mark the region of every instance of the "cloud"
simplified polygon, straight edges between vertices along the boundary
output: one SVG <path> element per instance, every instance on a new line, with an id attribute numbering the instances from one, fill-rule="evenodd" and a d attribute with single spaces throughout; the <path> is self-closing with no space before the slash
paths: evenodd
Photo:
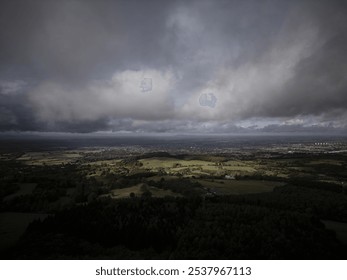
<path id="1" fill-rule="evenodd" d="M 343 68 L 344 58 L 340 60 L 329 55 L 325 49 L 327 45 L 331 43 L 331 34 L 326 34 L 322 31 L 316 18 L 312 17 L 308 18 L 306 13 L 297 11 L 294 7 L 287 15 L 280 28 L 276 31 L 276 35 L 271 37 L 271 45 L 261 51 L 257 51 L 257 57 L 253 57 L 240 65 L 231 63 L 217 67 L 213 74 L 193 93 L 190 99 L 184 106 L 182 110 L 184 115 L 188 116 L 192 111 L 197 119 L 211 118 L 215 120 L 237 120 L 252 117 L 290 117 L 299 114 L 321 114 L 326 109 L 318 107 L 328 100 L 333 103 L 333 97 L 337 98 L 335 106 L 347 107 L 347 103 L 339 88 L 347 88 L 340 71 L 338 75 L 329 73 L 319 65 L 315 65 L 318 61 L 318 57 L 325 62 L 327 66 L 334 68 Z M 198 96 L 208 91 L 213 92 L 218 98 L 219 104 L 215 111 L 208 111 L 196 105 L 196 100 Z M 338 82 L 339 87 L 328 76 L 338 77 L 339 74 L 341 78 Z M 302 65 L 310 62 L 314 64 L 302 72 Z M 326 79 L 322 80 L 321 76 L 312 76 L 318 72 L 325 73 Z M 342 56 L 343 52 L 341 49 L 335 53 Z M 215 52 L 223 55 L 223 50 Z"/>
<path id="2" fill-rule="evenodd" d="M 328 127 L 339 130 L 343 129 L 347 108 L 347 58 L 346 3 L 342 1 L 222 1 L 197 0 L 187 1 L 35 1 L 14 0 L 2 2 L 0 33 L 2 43 L 0 47 L 0 114 L 2 121 L 1 130 L 78 131 L 121 130 L 126 131 L 169 131 L 234 132 L 263 129 L 268 125 L 268 130 L 281 127 L 302 131 L 313 126 L 318 130 Z M 200 97 L 212 94 L 217 100 L 214 106 L 201 106 Z M 144 89 L 143 79 L 147 81 Z"/>
<path id="3" fill-rule="evenodd" d="M 37 118 L 41 121 L 52 123 L 59 122 L 64 122 L 93 121 L 101 119 L 114 118 L 128 118 L 148 120 L 159 118 L 171 118 L 173 115 L 173 103 L 170 97 L 169 93 L 173 86 L 174 81 L 171 72 L 161 72 L 149 69 L 142 71 L 125 71 L 116 73 L 108 80 L 94 80 L 81 87 L 73 87 L 58 83 L 48 81 L 41 83 L 28 94 L 28 98 L 36 112 Z M 153 82 L 152 88 L 149 92 L 145 92 L 140 88 L 144 77 L 150 77 Z"/>
<path id="4" fill-rule="evenodd" d="M 22 91 L 26 86 L 26 84 L 24 81 L 20 80 L 4 80 L 0 81 L 0 94 L 6 95 L 15 94 Z"/>
<path id="5" fill-rule="evenodd" d="M 5 127 L 10 127 L 17 124 L 17 120 L 15 116 L 11 111 L 6 108 L 0 107 L 0 127 L 7 128 Z"/>

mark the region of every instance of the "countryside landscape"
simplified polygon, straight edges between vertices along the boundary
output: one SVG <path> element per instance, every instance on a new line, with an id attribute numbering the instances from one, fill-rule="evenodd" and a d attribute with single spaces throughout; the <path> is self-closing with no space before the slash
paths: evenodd
<path id="1" fill-rule="evenodd" d="M 347 0 L 26 0 L 0 0 L 0 259 L 7 260 L 347 260 Z M 314 269 L 322 277 L 336 278 L 331 272 L 340 273 L 340 261 Z M 26 261 L 20 266 L 15 262 L 2 262 L 13 278 L 17 272 L 25 272 Z M 286 277 L 288 272 L 300 274 L 289 262 L 276 268 Z M 60 262 L 52 269 L 38 262 L 37 274 L 61 270 Z M 90 273 L 89 262 L 84 262 L 86 267 L 73 266 L 80 279 L 83 271 Z M 264 275 L 270 280 L 273 265 L 268 262 L 271 268 Z M 301 267 L 309 273 L 314 271 L 300 263 Z"/>
<path id="2" fill-rule="evenodd" d="M 121 259 L 289 259 L 338 259 L 346 257 L 347 232 L 347 188 L 346 184 L 347 144 L 345 137 L 308 137 L 264 136 L 234 137 L 200 137 L 140 138 L 136 137 L 57 139 L 2 139 L 1 158 L 1 211 L 0 215 L 1 253 L 2 258 L 17 259 L 93 259 L 98 258 Z"/>

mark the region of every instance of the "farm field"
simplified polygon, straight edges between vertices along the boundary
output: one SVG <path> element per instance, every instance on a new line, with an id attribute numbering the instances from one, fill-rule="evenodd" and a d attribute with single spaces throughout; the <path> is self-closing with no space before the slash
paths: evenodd
<path id="1" fill-rule="evenodd" d="M 115 199 L 119 198 L 130 198 L 132 192 L 135 196 L 140 197 L 144 192 L 143 188 L 143 184 L 140 184 L 135 186 L 126 188 L 119 189 L 111 191 L 109 195 L 105 195 Z M 165 190 L 161 189 L 151 186 L 147 186 L 145 191 L 149 191 L 153 197 L 160 197 L 171 196 L 175 197 L 176 196 L 181 196 L 178 194 L 176 194 L 169 190 Z"/>
<path id="2" fill-rule="evenodd" d="M 81 152 L 77 151 L 73 152 L 32 152 L 26 153 L 16 160 L 21 161 L 29 165 L 57 165 L 70 163 L 74 162 L 80 158 L 82 157 Z"/>
<path id="3" fill-rule="evenodd" d="M 280 182 L 269 181 L 255 180 L 216 180 L 212 181 L 206 180 L 195 180 L 203 186 L 210 189 L 218 194 L 228 195 L 229 194 L 236 195 L 253 193 L 270 192 L 277 186 L 281 186 L 284 184 Z"/>

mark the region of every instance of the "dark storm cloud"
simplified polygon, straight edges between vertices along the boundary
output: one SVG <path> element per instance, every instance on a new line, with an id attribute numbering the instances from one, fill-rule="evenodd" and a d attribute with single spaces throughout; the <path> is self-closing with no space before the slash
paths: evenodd
<path id="1" fill-rule="evenodd" d="M 262 118 L 270 124 L 272 119 L 276 124 L 267 128 L 278 130 L 276 126 L 298 130 L 323 129 L 330 124 L 331 129 L 344 130 L 347 117 L 347 60 L 346 56 L 347 44 L 347 9 L 345 1 L 229 1 L 225 0 L 167 1 L 106 1 L 3 0 L 0 5 L 0 130 L 68 131 L 73 132 L 111 131 L 182 132 L 196 131 L 216 133 L 243 132 L 258 128 L 256 122 L 245 127 L 240 123 Z M 213 93 L 217 99 L 215 108 L 200 106 L 198 101 L 200 94 Z M 152 84 L 148 92 L 141 91 L 140 85 L 143 78 L 149 78 Z M 301 123 L 295 123 L 299 118 Z"/>
<path id="2" fill-rule="evenodd" d="M 284 85 L 282 90 L 274 96 L 272 101 L 260 108 L 259 115 L 280 117 L 281 116 L 288 117 L 299 114 L 309 114 L 318 115 L 336 110 L 342 111 L 347 109 L 347 58 L 346 54 L 347 46 L 347 32 L 345 26 L 347 26 L 346 7 L 346 1 L 336 1 L 336 5 L 332 5 L 328 0 L 319 4 L 314 4 L 304 6 L 307 10 L 305 14 L 315 27 L 318 39 L 312 49 L 307 51 L 306 55 L 300 59 L 293 69 L 293 76 Z"/>
<path id="3" fill-rule="evenodd" d="M 1 60 L 4 72 L 10 67 L 23 67 L 38 74 L 40 78 L 61 79 L 86 79 L 103 74 L 108 75 L 107 71 L 113 71 L 117 69 L 127 69 L 144 65 L 154 65 L 162 63 L 157 61 L 161 51 L 158 40 L 164 31 L 167 6 L 163 1 L 96 1 L 92 0 L 74 1 L 64 1 L 42 0 L 22 1 L 16 0 L 14 1 L 1 1 Z"/>
<path id="4" fill-rule="evenodd" d="M 15 130 L 34 130 L 32 131 L 40 130 L 40 125 L 36 121 L 31 107 L 26 104 L 26 98 L 21 97 L 17 96 L 16 97 L 12 96 L 8 97 L 9 96 L 2 96 L 0 93 L 0 131 Z"/>

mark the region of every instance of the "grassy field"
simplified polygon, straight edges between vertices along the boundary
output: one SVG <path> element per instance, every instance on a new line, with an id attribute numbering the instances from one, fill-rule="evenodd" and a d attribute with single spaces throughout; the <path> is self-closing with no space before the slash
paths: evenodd
<path id="1" fill-rule="evenodd" d="M 213 162 L 200 160 L 184 160 L 172 158 L 168 158 L 162 157 L 160 158 L 151 158 L 141 159 L 139 160 L 143 165 L 144 168 L 173 168 L 176 164 L 182 166 L 180 167 L 206 166 L 210 165 L 213 166 L 214 164 Z"/>
<path id="2" fill-rule="evenodd" d="M 91 162 L 89 162 L 82 165 L 98 166 L 107 165 L 107 167 L 114 166 L 118 164 L 120 161 L 121 163 L 121 159 L 114 159 L 110 160 L 102 160 Z"/>
<path id="3" fill-rule="evenodd" d="M 82 157 L 82 156 L 81 152 L 77 151 L 72 151 L 68 152 L 29 152 L 16 159 L 28 165 L 40 166 L 41 165 L 59 165 L 63 163 L 65 164 L 73 162 L 78 159 Z"/>
<path id="4" fill-rule="evenodd" d="M 322 159 L 318 160 L 313 160 L 306 164 L 309 165 L 317 165 L 321 164 L 336 165 L 343 165 L 344 163 L 343 161 L 328 159 Z"/>
<path id="5" fill-rule="evenodd" d="M 128 198 L 130 197 L 130 193 L 134 193 L 138 197 L 142 195 L 143 191 L 141 188 L 142 184 L 138 184 L 138 185 L 126 188 L 112 190 L 109 195 L 102 195 L 105 196 L 109 196 L 116 199 L 119 198 Z M 165 190 L 151 186 L 146 187 L 151 193 L 153 197 L 177 196 L 181 196 L 180 195 L 169 190 Z"/>
<path id="6" fill-rule="evenodd" d="M 277 186 L 283 185 L 283 183 L 279 182 L 256 180 L 205 180 L 199 179 L 194 181 L 196 181 L 206 188 L 210 188 L 210 189 L 218 194 L 246 194 L 253 193 L 270 192 Z"/>
<path id="7" fill-rule="evenodd" d="M 176 180 L 180 177 L 177 176 L 169 175 L 160 176 L 156 175 L 156 176 L 149 177 L 148 180 L 152 180 L 156 182 L 160 181 L 163 177 L 164 180 Z"/>
<path id="8" fill-rule="evenodd" d="M 204 160 L 194 160 L 196 159 L 188 160 L 184 160 L 172 158 L 148 158 L 146 159 L 142 159 L 139 161 L 143 164 L 142 168 L 152 170 L 156 170 L 160 168 L 164 168 L 167 172 L 172 173 L 184 171 L 190 168 L 190 173 L 201 174 L 210 174 L 218 172 L 226 172 L 244 174 L 250 174 L 256 172 L 258 167 L 256 163 L 252 162 L 230 161 L 225 162 L 221 163 L 220 161 L 217 162 Z M 220 160 L 222 158 L 217 158 Z"/>

